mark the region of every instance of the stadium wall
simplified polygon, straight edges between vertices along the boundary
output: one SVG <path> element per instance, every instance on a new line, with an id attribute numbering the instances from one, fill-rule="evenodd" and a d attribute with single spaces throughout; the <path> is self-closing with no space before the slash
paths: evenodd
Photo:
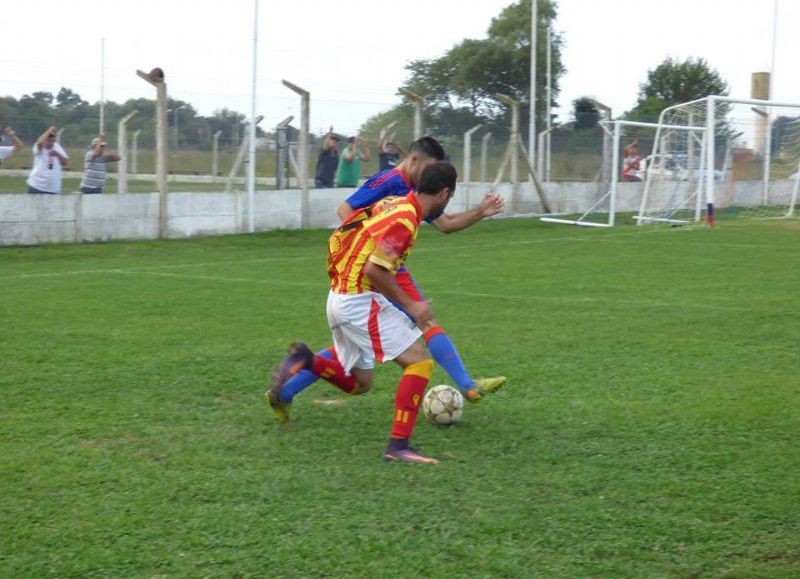
<path id="1" fill-rule="evenodd" d="M 157 239 L 159 230 L 158 193 L 82 195 L 78 194 L 52 195 L 0 194 L 0 246 L 95 242 L 118 240 Z M 247 232 L 247 192 L 171 192 L 168 197 L 168 238 L 181 238 L 241 233 Z M 256 231 L 301 228 L 301 193 L 296 190 L 256 191 L 254 225 Z M 544 185 L 554 213 L 583 213 L 602 193 L 596 183 L 556 182 Z M 337 223 L 335 208 L 352 191 L 348 189 L 313 189 L 309 191 L 310 207 L 310 224 L 312 228 L 333 228 Z M 542 213 L 538 198 L 529 185 L 521 183 L 516 207 L 511 206 L 511 184 L 501 184 L 496 191 L 506 199 L 505 217 Z M 455 213 L 477 204 L 490 185 L 472 182 L 469 187 L 460 186 L 448 210 Z M 620 212 L 638 211 L 643 183 L 620 183 L 616 209 Z M 736 197 L 759 199 L 761 182 L 736 182 Z"/>

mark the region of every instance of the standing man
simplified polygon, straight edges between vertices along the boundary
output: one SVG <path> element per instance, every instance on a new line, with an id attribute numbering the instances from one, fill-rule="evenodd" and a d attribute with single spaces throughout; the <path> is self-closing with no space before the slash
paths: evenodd
<path id="1" fill-rule="evenodd" d="M 361 174 L 361 162 L 368 162 L 370 159 L 368 141 L 364 138 L 364 148 L 363 152 L 359 149 L 360 139 L 354 136 L 348 138 L 348 145 L 340 152 L 337 170 L 335 176 L 335 187 L 357 187 Z"/>
<path id="2" fill-rule="evenodd" d="M 327 306 L 327 315 L 338 360 L 316 355 L 303 343 L 294 343 L 273 377 L 273 386 L 278 388 L 301 369 L 313 370 L 344 391 L 356 394 L 366 392 L 372 387 L 374 362 L 394 361 L 404 370 L 395 396 L 395 410 L 389 442 L 383 454 L 383 460 L 436 464 L 437 460 L 423 455 L 409 445 L 424 392 L 435 366 L 420 339 L 422 331 L 434 324 L 429 302 L 411 299 L 396 282 L 395 273 L 411 252 L 422 220 L 432 215 L 441 214 L 456 190 L 456 170 L 448 162 L 437 162 L 423 171 L 416 191 L 404 197 L 383 200 L 370 208 L 353 213 L 329 238 L 328 271 L 331 283 Z M 398 305 L 413 316 L 415 323 L 394 304 Z"/>
<path id="3" fill-rule="evenodd" d="M 337 208 L 337 214 L 343 222 L 352 222 L 352 215 L 363 214 L 372 205 L 389 196 L 405 196 L 420 182 L 421 176 L 427 168 L 444 159 L 445 153 L 440 143 L 432 137 L 424 137 L 412 143 L 407 157 L 398 167 L 373 175 L 362 186 Z M 487 395 L 496 392 L 507 380 L 502 376 L 473 379 L 467 370 L 453 343 L 444 329 L 434 323 L 425 325 L 423 337 L 435 361 L 446 371 L 462 394 L 470 403 L 477 403 Z M 457 214 L 434 212 L 427 214 L 424 219 L 441 231 L 448 233 L 460 230 L 482 219 L 500 213 L 503 209 L 503 199 L 492 193 L 488 193 L 477 207 Z M 289 407 L 295 396 L 315 382 L 321 375 L 310 369 L 298 372 L 287 381 L 272 385 L 266 396 L 279 422 L 286 422 L 289 418 Z M 400 265 L 395 273 L 394 280 L 408 298 L 416 302 L 427 303 L 405 266 Z M 335 359 L 337 353 L 332 347 L 319 352 L 319 356 Z M 406 300 L 394 302 L 405 310 L 408 316 L 416 320 L 412 310 L 405 309 Z"/>
<path id="4" fill-rule="evenodd" d="M 120 161 L 120 155 L 112 154 L 106 152 L 105 134 L 101 134 L 92 140 L 90 147 L 85 156 L 84 163 L 84 174 L 80 184 L 80 192 L 86 194 L 99 194 L 103 192 L 103 188 L 107 178 L 107 162 Z"/>
<path id="5" fill-rule="evenodd" d="M 315 184 L 316 188 L 334 188 L 334 177 L 338 164 L 338 149 L 340 141 L 339 137 L 333 133 L 333 127 L 331 126 L 328 133 L 325 137 L 321 146 L 316 167 Z"/>
<path id="6" fill-rule="evenodd" d="M 57 194 L 61 193 L 62 168 L 67 164 L 68 156 L 60 144 L 56 142 L 57 134 L 57 126 L 50 126 L 37 140 L 33 147 L 33 166 L 26 182 L 29 194 Z"/>
<path id="7" fill-rule="evenodd" d="M 14 145 L 9 146 L 0 146 L 0 163 L 13 153 L 22 150 L 24 146 L 21 140 L 16 135 L 15 131 L 9 126 L 4 129 L 3 133 L 11 139 Z"/>
<path id="8" fill-rule="evenodd" d="M 379 134 L 378 151 L 379 172 L 394 168 L 400 163 L 400 159 L 402 152 L 393 141 L 387 140 L 387 132 L 385 127 Z"/>

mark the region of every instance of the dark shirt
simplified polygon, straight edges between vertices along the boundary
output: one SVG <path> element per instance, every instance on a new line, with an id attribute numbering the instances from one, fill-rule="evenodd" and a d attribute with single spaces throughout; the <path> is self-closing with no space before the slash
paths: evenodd
<path id="1" fill-rule="evenodd" d="M 400 159 L 400 155 L 398 152 L 392 153 L 385 153 L 381 152 L 383 153 L 379 153 L 379 171 L 384 171 L 396 167 L 399 163 Z"/>
<path id="2" fill-rule="evenodd" d="M 317 187 L 326 188 L 330 188 L 334 187 L 334 177 L 338 164 L 338 150 L 335 148 L 328 150 L 321 148 L 319 154 L 316 169 L 315 183 Z"/>

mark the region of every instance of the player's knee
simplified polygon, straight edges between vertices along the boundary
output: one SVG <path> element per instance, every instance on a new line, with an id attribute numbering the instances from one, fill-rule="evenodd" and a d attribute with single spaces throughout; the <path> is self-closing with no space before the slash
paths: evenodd
<path id="1" fill-rule="evenodd" d="M 351 394 L 356 395 L 361 395 L 366 393 L 371 390 L 372 384 L 370 383 L 366 383 L 358 382 L 356 387 Z"/>
<path id="2" fill-rule="evenodd" d="M 411 374 L 423 377 L 429 380 L 433 374 L 434 368 L 434 361 L 429 357 L 409 365 L 405 369 L 404 374 Z"/>

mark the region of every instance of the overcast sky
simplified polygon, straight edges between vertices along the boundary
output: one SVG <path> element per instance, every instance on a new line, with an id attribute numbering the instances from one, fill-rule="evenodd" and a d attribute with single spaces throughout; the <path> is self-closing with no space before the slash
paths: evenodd
<path id="1" fill-rule="evenodd" d="M 154 98 L 154 89 L 134 75 L 136 69 L 164 68 L 170 96 L 192 103 L 203 115 L 224 107 L 250 114 L 254 0 L 139 0 L 129 3 L 76 0 L 18 1 L 3 9 L 4 29 L 0 68 L 0 94 L 18 97 L 40 89 L 56 93 L 61 86 L 70 87 L 91 103 L 100 99 L 101 75 L 101 38 L 105 38 L 105 98 L 119 102 L 134 97 Z M 332 3 L 315 0 L 260 0 L 258 53 L 257 112 L 266 116 L 262 126 L 269 129 L 291 113 L 299 120 L 299 99 L 280 83 L 284 78 L 312 92 L 311 129 L 317 133 L 332 124 L 339 133 L 352 134 L 368 116 L 401 102 L 396 90 L 408 76 L 404 66 L 409 60 L 437 58 L 464 38 L 484 38 L 490 22 L 511 0 L 338 0 Z M 750 98 L 750 73 L 769 69 L 772 59 L 773 0 L 559 0 L 555 29 L 564 36 L 566 73 L 561 79 L 561 119 L 568 120 L 573 99 L 588 95 L 611 106 L 615 116 L 634 106 L 639 85 L 646 80 L 646 73 L 668 57 L 703 57 L 730 83 L 732 96 Z M 794 71 L 794 56 L 800 53 L 800 36 L 792 32 L 800 18 L 800 0 L 779 0 L 774 99 L 800 103 L 800 76 Z"/>

